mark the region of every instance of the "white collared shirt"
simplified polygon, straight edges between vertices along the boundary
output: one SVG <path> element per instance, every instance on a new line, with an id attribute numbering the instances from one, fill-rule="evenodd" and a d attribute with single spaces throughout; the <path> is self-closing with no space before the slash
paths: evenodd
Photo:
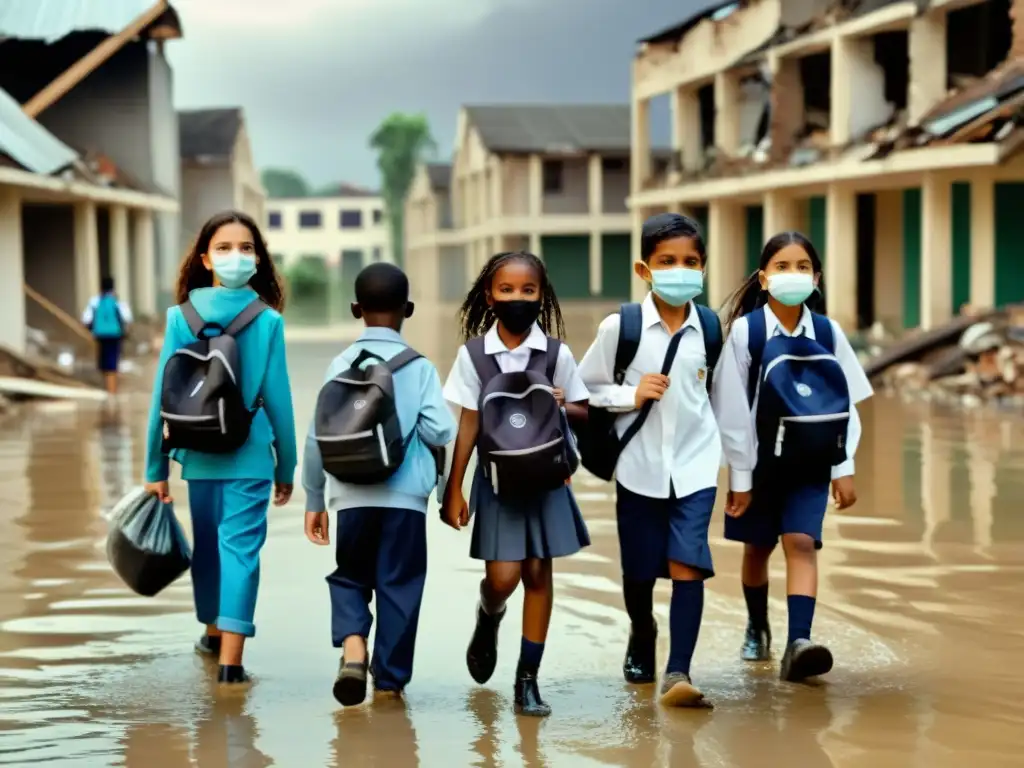
<path id="1" fill-rule="evenodd" d="M 536 322 L 525 340 L 518 348 L 509 350 L 498 335 L 496 325 L 492 325 L 483 338 L 485 354 L 494 356 L 499 368 L 503 373 L 520 372 L 526 370 L 533 350 L 546 351 L 548 337 Z M 447 401 L 466 409 L 477 411 L 481 389 L 481 382 L 468 351 L 464 344 L 459 350 L 444 387 L 444 396 Z M 574 358 L 569 347 L 563 343 L 559 348 L 553 383 L 555 388 L 563 390 L 566 403 L 582 402 L 588 400 L 588 392 L 580 378 Z"/>
<path id="2" fill-rule="evenodd" d="M 695 305 L 690 301 L 688 316 L 679 332 L 682 336 L 669 374 L 670 384 L 662 399 L 653 406 L 644 425 L 623 450 L 616 467 L 616 480 L 630 491 L 651 498 L 668 498 L 673 489 L 678 499 L 716 485 L 721 461 L 721 441 L 707 392 L 707 362 L 703 333 Z M 661 372 L 672 334 L 662 320 L 650 293 L 641 304 L 643 328 L 637 353 L 625 373 L 624 384 L 614 383 L 614 363 L 621 317 L 617 312 L 604 319 L 598 329 L 596 339 L 580 363 L 580 374 L 590 393 L 591 405 L 623 413 L 615 422 L 620 437 L 639 414 L 635 402 L 637 386 L 644 375 Z"/>
<path id="3" fill-rule="evenodd" d="M 723 447 L 730 470 L 730 489 L 736 491 L 749 491 L 752 487 L 752 478 L 757 458 L 756 414 L 757 400 L 751 408 L 748 399 L 748 374 L 751 363 L 749 348 L 749 326 L 744 316 L 734 322 L 724 346 L 720 362 L 715 372 L 713 396 Z M 862 366 L 840 326 L 830 318 L 835 339 L 835 355 L 846 377 L 851 404 L 846 446 L 847 460 L 832 469 L 832 479 L 854 475 L 854 457 L 861 435 L 861 423 L 855 405 L 873 395 L 873 391 Z M 794 333 L 790 334 L 766 304 L 763 309 L 765 315 L 767 338 L 777 335 L 804 335 L 814 340 L 815 335 L 810 311 L 805 307 Z"/>

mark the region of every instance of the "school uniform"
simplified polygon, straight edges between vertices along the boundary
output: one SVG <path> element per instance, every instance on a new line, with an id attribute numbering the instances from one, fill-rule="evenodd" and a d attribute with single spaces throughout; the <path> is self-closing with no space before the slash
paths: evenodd
<path id="1" fill-rule="evenodd" d="M 817 470 L 814 475 L 786 476 L 757 467 L 758 443 L 756 426 L 757 396 L 751 405 L 748 396 L 748 380 L 751 363 L 748 320 L 742 316 L 733 323 L 714 381 L 714 402 L 724 450 L 729 465 L 731 489 L 735 491 L 753 491 L 751 507 L 740 518 L 725 518 L 725 538 L 763 547 L 774 547 L 781 535 L 792 533 L 805 534 L 813 539 L 817 548 L 822 547 L 822 529 L 829 496 L 831 479 L 854 475 L 854 457 L 861 435 L 861 423 L 855 405 L 871 396 L 873 391 L 862 366 L 839 325 L 829 318 L 835 341 L 835 355 L 847 381 L 851 403 L 846 442 L 846 460 L 838 465 Z M 755 311 L 763 312 L 767 339 L 777 335 L 816 337 L 811 312 L 804 306 L 799 323 L 792 334 L 781 324 L 768 305 Z"/>
<path id="2" fill-rule="evenodd" d="M 668 577 L 669 560 L 686 565 L 711 578 L 715 573 L 708 541 L 708 530 L 716 495 L 717 477 L 721 461 L 721 442 L 707 390 L 708 371 L 704 335 L 693 302 L 680 332 L 679 347 L 669 373 L 671 383 L 660 402 L 656 403 L 638 433 L 624 448 L 616 466 L 617 495 L 616 508 L 623 579 L 640 583 Z M 607 317 L 598 328 L 597 337 L 580 364 L 580 375 L 590 394 L 590 405 L 620 412 L 615 428 L 620 438 L 639 415 L 635 402 L 638 383 L 645 374 L 661 372 L 672 335 L 662 320 L 650 293 L 641 304 L 643 328 L 637 353 L 627 369 L 623 385 L 614 384 L 613 371 L 620 324 L 619 313 Z"/>
<path id="3" fill-rule="evenodd" d="M 457 426 L 444 399 L 437 370 L 427 359 L 420 358 L 394 372 L 395 398 L 402 435 L 408 436 L 404 460 L 395 473 L 384 482 L 374 485 L 346 484 L 325 473 L 312 423 L 306 440 L 302 478 L 307 497 L 306 511 L 333 510 L 337 515 L 336 570 L 327 577 L 332 605 L 332 643 L 339 648 L 348 636 L 368 637 L 374 620 L 367 604 L 376 593 L 377 626 L 371 667 L 377 689 L 401 691 L 412 678 L 414 649 L 427 565 L 426 522 L 427 501 L 437 482 L 437 466 L 430 446 L 443 446 L 454 439 Z M 330 363 L 325 382 L 348 370 L 364 349 L 387 361 L 408 347 L 400 334 L 390 328 L 366 328 L 358 340 Z"/>
<path id="4" fill-rule="evenodd" d="M 94 296 L 88 303 L 81 318 L 83 324 L 91 330 L 97 342 L 97 369 L 103 373 L 117 373 L 126 326 L 133 322 L 132 312 L 127 302 L 119 299 L 113 291 Z"/>
<path id="5" fill-rule="evenodd" d="M 248 441 L 234 453 L 220 454 L 175 450 L 168 456 L 162 452 L 161 383 L 164 368 L 173 352 L 197 340 L 178 306 L 167 310 L 164 343 L 156 375 L 148 427 L 146 482 L 167 481 L 170 458 L 181 464 L 182 478 L 187 481 L 193 528 L 192 580 L 198 621 L 228 632 L 249 636 L 255 635 L 254 615 L 260 575 L 259 553 L 266 539 L 268 506 L 274 483 L 292 484 L 297 458 L 291 391 L 285 354 L 283 320 L 277 311 L 266 309 L 236 339 L 241 361 L 240 391 L 249 408 L 262 401 L 253 419 Z M 214 287 L 193 290 L 188 298 L 204 321 L 224 327 L 258 296 L 251 288 L 233 289 Z"/>
<path id="6" fill-rule="evenodd" d="M 474 518 L 470 556 L 478 560 L 516 562 L 531 558 L 551 558 L 571 555 L 590 544 L 589 534 L 571 489 L 568 485 L 530 497 L 498 497 L 478 464 L 472 483 L 469 509 Z M 526 371 L 532 353 L 546 353 L 548 336 L 536 323 L 520 347 L 509 350 L 499 336 L 495 325 L 484 335 L 484 354 L 493 357 L 502 373 Z M 481 382 L 468 350 L 462 345 L 444 387 L 444 399 L 460 407 L 476 411 L 479 406 Z M 564 391 L 566 403 L 587 401 L 589 392 L 579 377 L 575 361 L 568 346 L 562 343 L 559 349 L 553 382 L 554 387 Z"/>

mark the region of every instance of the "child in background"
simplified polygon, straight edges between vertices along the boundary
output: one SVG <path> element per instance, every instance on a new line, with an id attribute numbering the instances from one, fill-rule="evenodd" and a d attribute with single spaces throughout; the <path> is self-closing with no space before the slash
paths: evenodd
<path id="1" fill-rule="evenodd" d="M 428 360 L 419 356 L 393 373 L 394 397 L 406 453 L 398 469 L 384 482 L 365 485 L 343 483 L 326 473 L 315 431 L 316 417 L 311 425 L 304 454 L 302 479 L 307 495 L 305 529 L 308 540 L 321 546 L 330 544 L 328 508 L 337 511 L 336 569 L 327 579 L 331 596 L 333 645 L 344 649 L 333 693 L 342 706 L 354 706 L 365 700 L 368 668 L 367 640 L 374 619 L 367 604 L 376 593 L 377 626 L 371 667 L 376 691 L 400 694 L 411 679 L 418 620 L 427 567 L 426 514 L 428 498 L 437 483 L 437 466 L 431 448 L 443 447 L 455 437 L 456 425 L 444 398 L 437 370 Z M 400 334 L 404 319 L 412 316 L 408 278 L 397 266 L 380 262 L 364 268 L 356 279 L 353 315 L 367 326 L 361 336 L 329 365 L 325 382 L 352 368 L 360 357 L 374 356 L 366 362 L 391 360 L 410 349 Z"/>
<path id="2" fill-rule="evenodd" d="M 174 352 L 198 340 L 181 308 L 188 302 L 204 323 L 226 328 L 259 297 L 267 306 L 236 339 L 242 364 L 240 388 L 246 407 L 255 410 L 247 442 L 233 453 L 205 453 L 198 451 L 173 451 L 170 457 L 181 463 L 183 480 L 187 480 L 193 527 L 192 579 L 197 615 L 207 630 L 195 646 L 198 652 L 219 658 L 219 683 L 244 683 L 249 679 L 242 662 L 245 639 L 255 635 L 254 615 L 260 575 L 259 554 L 266 539 L 268 506 L 272 490 L 276 506 L 284 506 L 291 497 L 297 458 L 291 391 L 285 355 L 282 286 L 257 224 L 240 211 L 217 214 L 204 225 L 178 274 L 177 305 L 167 311 L 164 345 L 158 366 L 149 420 L 145 488 L 169 503 L 169 456 L 163 453 L 162 438 L 167 428 L 161 413 L 163 371 Z"/>
<path id="3" fill-rule="evenodd" d="M 651 288 L 642 304 L 639 343 L 620 383 L 616 383 L 615 370 L 622 318 L 619 312 L 608 317 L 599 325 L 596 339 L 580 363 L 580 374 L 590 394 L 590 405 L 622 413 L 615 423 L 620 439 L 640 417 L 645 402 L 655 402 L 643 424 L 622 450 L 616 468 L 616 506 L 625 606 L 632 624 L 623 670 L 625 679 L 632 683 L 652 683 L 655 679 L 657 626 L 653 616 L 653 591 L 657 578 L 671 578 L 670 651 L 661 688 L 661 702 L 668 706 L 697 706 L 703 704 L 703 693 L 691 683 L 690 668 L 702 618 L 705 580 L 715 575 L 707 538 L 721 460 L 720 438 L 706 388 L 721 344 L 721 326 L 713 312 L 700 310 L 693 300 L 702 292 L 707 252 L 697 224 L 685 216 L 666 212 L 644 222 L 641 239 L 641 258 L 634 270 Z"/>
<path id="4" fill-rule="evenodd" d="M 839 510 L 855 504 L 854 457 L 862 429 L 855 405 L 874 394 L 863 369 L 840 326 L 826 317 L 821 260 L 813 245 L 799 232 L 782 232 L 766 242 L 757 268 L 730 300 L 730 330 L 714 385 L 714 398 L 723 445 L 730 469 L 730 488 L 725 525 L 725 538 L 744 543 L 742 581 L 749 617 L 741 658 L 755 662 L 771 659 L 771 635 L 768 619 L 768 561 L 781 537 L 786 561 L 789 629 L 780 677 L 792 683 L 829 672 L 834 661 L 828 648 L 810 641 L 818 581 L 817 556 L 830 489 Z M 785 458 L 802 451 L 799 461 Z"/>
<path id="5" fill-rule="evenodd" d="M 118 370 L 123 340 L 126 334 L 127 327 L 133 320 L 129 305 L 116 295 L 114 278 L 107 276 L 101 280 L 101 293 L 90 300 L 82 315 L 82 323 L 92 332 L 98 347 L 98 370 L 102 373 L 107 391 L 111 395 L 116 394 L 118 387 Z"/>
<path id="6" fill-rule="evenodd" d="M 572 555 L 591 542 L 568 481 L 564 486 L 525 497 L 498 497 L 478 463 L 468 506 L 461 487 L 481 429 L 478 410 L 482 382 L 467 346 L 462 345 L 444 388 L 445 399 L 462 408 L 449 482 L 446 487 L 442 516 L 456 530 L 468 525 L 470 514 L 475 514 L 470 556 L 486 562 L 486 574 L 481 584 L 476 627 L 467 652 L 467 664 L 473 678 L 482 685 L 492 676 L 497 660 L 497 636 L 507 600 L 522 580 L 525 591 L 522 641 L 514 692 L 515 710 L 524 715 L 547 716 L 551 710 L 541 697 L 537 680 L 553 604 L 552 558 Z M 533 355 L 547 353 L 550 334 L 564 338 L 564 327 L 558 302 L 542 262 L 534 254 L 508 251 L 493 256 L 484 267 L 462 306 L 461 316 L 466 342 L 483 336 L 483 351 L 503 373 L 527 370 Z M 560 343 L 552 382 L 556 398 L 573 418 L 583 416 L 588 392 L 579 378 L 570 348 Z"/>

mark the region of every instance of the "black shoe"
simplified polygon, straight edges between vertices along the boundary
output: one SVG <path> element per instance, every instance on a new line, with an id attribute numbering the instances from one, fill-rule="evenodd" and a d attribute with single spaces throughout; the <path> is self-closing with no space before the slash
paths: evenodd
<path id="1" fill-rule="evenodd" d="M 220 665 L 218 672 L 218 683 L 233 684 L 247 683 L 252 680 L 242 665 Z"/>
<path id="2" fill-rule="evenodd" d="M 505 608 L 500 614 L 492 615 L 486 613 L 482 607 L 478 605 L 476 626 L 468 648 L 466 658 L 467 666 L 472 677 L 478 684 L 484 684 L 489 680 L 495 670 L 497 659 L 497 646 L 498 630 L 505 613 Z"/>
<path id="3" fill-rule="evenodd" d="M 195 644 L 195 649 L 197 653 L 209 656 L 219 656 L 221 645 L 221 640 L 220 636 L 211 636 L 205 633 Z"/>
<path id="4" fill-rule="evenodd" d="M 788 682 L 800 682 L 808 678 L 822 675 L 830 671 L 833 665 L 833 658 L 831 653 L 825 646 L 814 643 L 807 639 L 798 639 L 789 645 L 782 660 L 780 672 L 780 679 Z"/>
<path id="5" fill-rule="evenodd" d="M 745 661 L 767 661 L 771 659 L 771 632 L 769 628 L 757 629 L 752 623 L 748 623 L 744 641 L 741 651 L 741 658 Z"/>
<path id="6" fill-rule="evenodd" d="M 623 674 L 626 681 L 633 684 L 645 684 L 654 683 L 656 676 L 656 659 L 657 625 L 652 622 L 652 627 L 644 632 L 632 627 L 623 664 Z"/>
<path id="7" fill-rule="evenodd" d="M 551 714 L 551 707 L 542 700 L 538 684 L 536 671 L 530 671 L 518 668 L 514 691 L 514 713 L 522 715 L 536 717 L 545 717 Z"/>
<path id="8" fill-rule="evenodd" d="M 335 698 L 342 706 L 351 707 L 361 704 L 366 699 L 367 685 L 367 665 L 366 661 L 348 663 L 342 658 L 340 662 L 337 677 L 333 687 L 333 694 Z"/>

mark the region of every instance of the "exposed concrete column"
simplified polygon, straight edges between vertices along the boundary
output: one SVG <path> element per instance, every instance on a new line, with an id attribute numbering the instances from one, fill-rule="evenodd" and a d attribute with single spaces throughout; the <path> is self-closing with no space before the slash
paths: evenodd
<path id="1" fill-rule="evenodd" d="M 91 298 L 98 293 L 100 285 L 99 249 L 96 204 L 91 201 L 80 201 L 74 205 L 74 246 L 76 287 L 75 292 L 77 303 L 76 312 L 81 312 Z"/>
<path id="2" fill-rule="evenodd" d="M 867 131 L 885 121 L 891 113 L 891 107 L 885 99 L 885 74 L 883 68 L 874 61 L 874 39 L 868 36 L 861 38 L 838 37 L 833 40 L 830 91 L 831 107 L 830 122 L 832 146 L 841 146 L 861 136 Z"/>
<path id="3" fill-rule="evenodd" d="M 634 99 L 632 100 L 631 117 L 631 160 L 630 164 L 631 182 L 631 190 L 634 195 L 641 191 L 650 175 L 651 171 L 650 122 L 650 104 L 648 100 Z"/>
<path id="4" fill-rule="evenodd" d="M 707 291 L 709 306 L 720 307 L 729 295 L 739 287 L 745 276 L 745 246 L 746 226 L 743 206 L 726 200 L 711 200 L 709 208 L 709 218 L 707 239 L 709 248 L 708 261 L 708 282 Z"/>
<path id="5" fill-rule="evenodd" d="M 768 63 L 772 78 L 772 85 L 770 93 L 770 114 L 769 135 L 771 139 L 771 156 L 773 160 L 788 160 L 791 153 L 796 146 L 796 135 L 805 126 L 804 91 L 799 60 L 792 58 L 782 58 L 769 49 L 768 56 Z M 833 79 L 835 70 L 833 64 Z"/>
<path id="6" fill-rule="evenodd" d="M 875 231 L 874 292 L 875 316 L 886 327 L 893 330 L 902 328 L 903 308 L 903 190 L 883 190 L 876 193 Z"/>
<path id="7" fill-rule="evenodd" d="M 529 192 L 528 203 L 529 217 L 538 218 L 543 215 L 543 160 L 539 154 L 531 154 L 529 158 L 528 175 L 528 188 Z"/>
<path id="8" fill-rule="evenodd" d="M 927 330 L 942 324 L 952 317 L 952 233 L 951 210 L 951 185 L 949 179 L 938 174 L 927 173 L 922 184 L 921 231 L 921 328 Z"/>
<path id="9" fill-rule="evenodd" d="M 828 312 L 847 332 L 856 331 L 858 324 L 857 299 L 857 220 L 856 197 L 852 188 L 833 183 L 828 186 L 826 206 L 826 257 L 824 266 Z"/>
<path id="10" fill-rule="evenodd" d="M 780 190 L 773 190 L 765 193 L 763 205 L 765 238 L 769 238 L 781 232 L 799 228 L 799 213 L 797 209 L 797 201 L 789 194 Z"/>
<path id="11" fill-rule="evenodd" d="M 595 153 L 590 155 L 588 169 L 588 210 L 591 218 L 600 217 L 603 213 L 603 157 L 599 154 Z"/>
<path id="12" fill-rule="evenodd" d="M 135 291 L 133 299 L 133 311 L 140 316 L 152 316 L 156 314 L 156 269 L 154 252 L 155 242 L 153 215 L 152 210 L 140 209 L 135 212 L 133 255 L 134 267 L 133 271 Z"/>
<path id="13" fill-rule="evenodd" d="M 720 72 L 715 76 L 714 85 L 715 119 L 715 140 L 717 147 L 730 156 L 736 155 L 740 148 L 741 139 L 740 128 L 741 91 L 739 78 L 728 72 Z"/>
<path id="14" fill-rule="evenodd" d="M 532 231 L 529 236 L 529 251 L 543 260 L 542 246 L 542 242 L 540 233 L 536 231 Z"/>
<path id="15" fill-rule="evenodd" d="M 480 222 L 482 223 L 489 220 L 494 215 L 491 209 L 491 200 L 490 175 L 487 170 L 481 170 L 477 176 L 477 197 L 480 214 Z"/>
<path id="16" fill-rule="evenodd" d="M 988 309 L 995 307 L 995 185 L 991 173 L 985 172 L 971 179 L 971 196 L 970 201 L 971 215 L 970 234 L 971 276 L 970 303 L 977 308 Z"/>
<path id="17" fill-rule="evenodd" d="M 115 205 L 110 208 L 109 214 L 110 228 L 109 233 L 111 276 L 114 280 L 116 288 L 122 296 L 129 300 L 132 292 L 132 286 L 129 238 L 129 228 L 128 209 L 123 206 Z"/>
<path id="18" fill-rule="evenodd" d="M 945 11 L 937 11 L 918 16 L 911 21 L 908 43 L 909 67 L 908 102 L 908 123 L 912 126 L 918 125 L 921 119 L 932 107 L 947 95 L 947 17 Z"/>
<path id="19" fill-rule="evenodd" d="M 603 252 L 602 231 L 596 227 L 591 230 L 589 238 L 589 288 L 591 295 L 597 296 L 601 294 L 603 286 Z M 615 281 L 614 275 L 609 278 Z"/>
<path id="20" fill-rule="evenodd" d="M 701 125 L 700 103 L 696 90 L 690 87 L 680 86 L 672 90 L 671 104 L 673 137 L 672 144 L 674 151 L 681 152 L 683 169 L 691 171 L 698 170 L 703 166 L 703 145 Z"/>
<path id="21" fill-rule="evenodd" d="M 18 353 L 24 353 L 26 348 L 26 311 L 24 289 L 24 252 L 22 228 L 22 203 L 17 189 L 0 187 L 0 262 L 3 268 L 3 279 L 0 283 L 0 346 L 8 348 Z"/>
<path id="22" fill-rule="evenodd" d="M 632 301 L 641 301 L 647 293 L 647 284 L 637 276 L 633 268 L 633 264 L 641 259 L 641 253 L 640 249 L 642 226 L 649 213 L 647 209 L 640 207 L 633 207 L 631 211 L 631 254 L 632 258 L 629 277 L 630 283 L 630 297 Z M 612 279 L 620 279 L 616 277 Z"/>
<path id="23" fill-rule="evenodd" d="M 503 195 L 503 177 L 504 163 L 500 157 L 495 156 L 492 160 L 491 167 L 490 189 L 491 213 L 492 218 L 503 218 L 505 213 Z"/>

